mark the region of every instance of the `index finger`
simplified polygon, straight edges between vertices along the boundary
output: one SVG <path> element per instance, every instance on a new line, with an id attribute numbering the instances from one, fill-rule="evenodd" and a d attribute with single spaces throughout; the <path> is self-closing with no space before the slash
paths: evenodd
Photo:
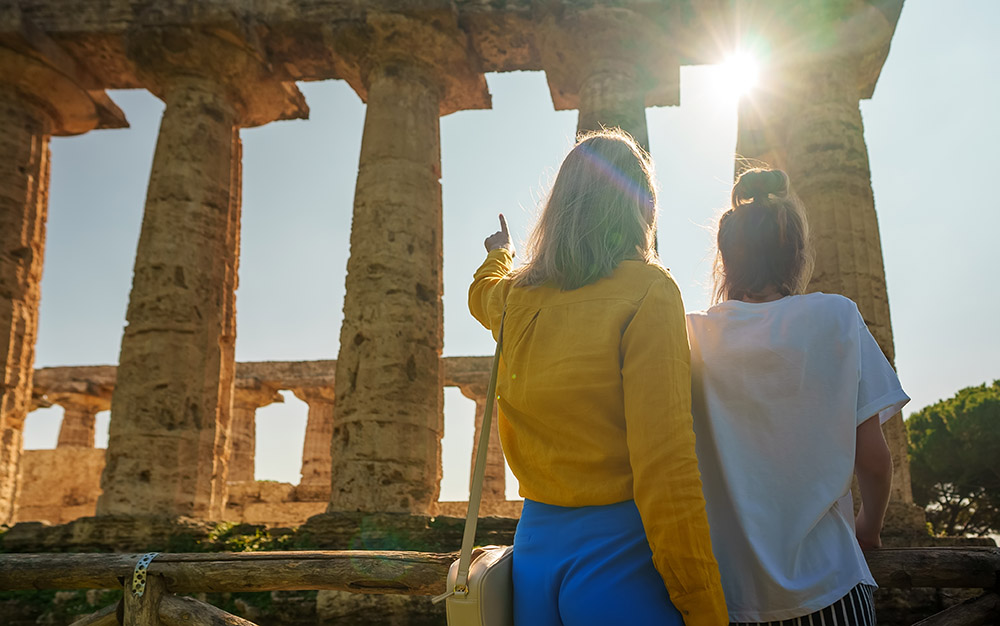
<path id="1" fill-rule="evenodd" d="M 505 234 L 505 235 L 509 235 L 507 223 L 505 218 L 503 214 L 499 214 L 499 219 L 501 227 L 501 232 Z"/>

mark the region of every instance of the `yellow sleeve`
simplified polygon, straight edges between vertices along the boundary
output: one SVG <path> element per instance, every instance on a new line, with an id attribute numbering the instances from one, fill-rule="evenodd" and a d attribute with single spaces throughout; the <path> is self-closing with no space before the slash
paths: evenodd
<path id="1" fill-rule="evenodd" d="M 469 309 L 473 316 L 485 327 L 493 331 L 494 339 L 497 337 L 507 295 L 510 288 L 510 280 L 506 278 L 512 267 L 512 258 L 509 252 L 503 247 L 489 252 L 486 259 L 474 275 L 473 282 L 469 289 Z"/>
<path id="2" fill-rule="evenodd" d="M 702 489 L 695 451 L 695 439 L 690 408 L 690 356 L 683 305 L 679 291 L 672 279 L 663 276 L 652 284 L 624 333 L 622 343 L 622 370 L 628 447 L 634 482 L 634 497 L 652 550 L 654 564 L 662 577 L 673 603 L 683 615 L 686 626 L 728 624 L 728 616 L 716 560 L 713 555 Z"/>

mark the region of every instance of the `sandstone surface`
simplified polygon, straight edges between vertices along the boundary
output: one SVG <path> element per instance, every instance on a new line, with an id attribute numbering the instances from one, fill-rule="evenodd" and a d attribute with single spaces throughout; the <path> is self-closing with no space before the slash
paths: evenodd
<path id="1" fill-rule="evenodd" d="M 308 115 L 297 80 L 344 79 L 368 105 L 356 190 L 340 358 L 312 383 L 275 385 L 267 378 L 283 366 L 258 364 L 261 395 L 289 388 L 311 403 L 300 493 L 310 504 L 329 493 L 329 511 L 435 513 L 441 455 L 443 363 L 440 149 L 439 116 L 491 105 L 484 74 L 493 71 L 544 70 L 555 108 L 577 108 L 579 130 L 618 124 L 646 144 L 645 107 L 678 103 L 680 65 L 714 62 L 749 30 L 768 45 L 764 71 L 774 88 L 764 116 L 741 110 L 739 150 L 787 169 L 809 209 L 818 241 L 814 287 L 853 297 L 891 360 L 893 350 L 880 247 L 858 101 L 871 96 L 898 21 L 902 0 L 838 2 L 816 12 L 793 0 L 721 2 L 717 0 L 581 2 L 574 0 L 375 0 L 363 3 L 334 0 L 222 0 L 211 3 L 61 0 L 19 0 L 0 7 L 0 148 L 8 157 L 0 174 L 0 353 L 4 376 L 0 406 L 0 523 L 10 519 L 16 508 L 23 422 L 32 405 L 62 402 L 66 411 L 62 448 L 92 447 L 96 389 L 73 397 L 37 394 L 31 381 L 48 186 L 48 137 L 124 126 L 125 119 L 102 90 L 113 88 L 148 88 L 166 103 L 150 180 L 112 406 L 111 440 L 98 510 L 102 514 L 153 514 L 220 519 L 226 514 L 231 471 L 241 485 L 253 479 L 253 411 L 264 400 L 237 397 L 239 372 L 233 360 L 242 178 L 239 128 Z M 899 472 L 893 488 L 896 502 L 910 502 L 904 434 L 896 417 L 885 428 Z M 492 443 L 484 505 L 505 508 L 500 450 Z M 481 381 L 462 388 L 479 406 Z"/>

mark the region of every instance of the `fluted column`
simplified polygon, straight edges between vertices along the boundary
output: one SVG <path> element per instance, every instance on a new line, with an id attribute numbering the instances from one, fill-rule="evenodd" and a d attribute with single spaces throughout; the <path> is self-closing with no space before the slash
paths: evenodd
<path id="1" fill-rule="evenodd" d="M 48 58 L 26 42 L 21 46 L 8 38 L 0 49 L 0 525 L 13 519 L 18 488 L 20 460 L 23 447 L 23 427 L 31 402 L 33 368 L 44 251 L 50 164 L 49 136 L 83 133 L 98 127 L 113 128 L 125 126 L 124 116 L 101 91 L 89 92 L 76 82 L 87 79 L 68 57 Z M 59 48 L 38 34 L 33 40 L 35 44 L 43 44 L 50 53 Z"/>
<path id="2" fill-rule="evenodd" d="M 3 359 L 3 385 L 0 400 L 0 524 L 11 519 L 17 489 L 19 461 L 23 445 L 22 431 L 30 400 L 44 244 L 50 158 L 49 143 L 52 121 L 47 113 L 7 86 L 0 85 L 0 205 L 0 338 L 0 355 Z"/>
<path id="3" fill-rule="evenodd" d="M 647 106 L 679 105 L 679 63 L 676 52 L 669 47 L 670 38 L 646 17 L 622 7 L 592 7 L 581 9 L 568 9 L 560 15 L 543 19 L 540 47 L 554 105 L 557 110 L 579 109 L 578 133 L 606 128 L 622 128 L 648 151 L 649 141 L 645 110 Z"/>
<path id="4" fill-rule="evenodd" d="M 245 384 L 241 381 L 236 387 L 233 399 L 232 424 L 230 435 L 231 449 L 228 461 L 228 482 L 255 481 L 256 410 L 274 403 L 281 403 L 285 400 L 276 389 L 255 381 Z"/>
<path id="5" fill-rule="evenodd" d="M 231 33 L 226 37 L 183 30 L 144 29 L 131 34 L 128 48 L 151 88 L 164 98 L 165 108 L 151 172 L 113 400 L 108 457 L 97 514 L 147 514 L 219 518 L 225 505 L 234 376 L 235 296 L 240 216 L 240 127 L 303 115 L 307 112 L 297 89 L 268 78 L 266 64 L 247 46 L 234 43 L 243 33 Z"/>
<path id="6" fill-rule="evenodd" d="M 442 349 L 442 221 L 439 116 L 467 103 L 470 94 L 485 93 L 485 79 L 467 67 L 466 44 L 451 14 L 432 24 L 392 14 L 368 16 L 371 53 L 357 59 L 361 83 L 353 85 L 368 102 L 355 196 L 345 301 L 335 386 L 337 404 L 332 449 L 333 468 L 330 510 L 358 510 L 431 514 L 438 500 L 440 472 L 440 441 L 443 432 Z"/>
<path id="7" fill-rule="evenodd" d="M 308 405 L 308 416 L 303 449 L 300 485 L 321 487 L 324 492 L 331 486 L 332 466 L 331 448 L 334 424 L 334 389 L 326 387 L 293 388 L 294 395 Z"/>
<path id="8" fill-rule="evenodd" d="M 506 467 L 499 435 L 496 403 L 494 403 L 493 415 L 485 468 L 480 515 L 487 515 L 494 514 L 495 505 L 506 501 L 505 487 Z M 485 409 L 488 383 L 460 385 L 460 389 L 463 395 L 476 403 L 475 423 L 473 445 L 473 452 L 470 463 L 470 489 L 475 470 L 476 456 L 476 451 L 480 438 L 485 415 Z"/>
<path id="9" fill-rule="evenodd" d="M 787 170 L 794 190 L 803 201 L 809 222 L 815 255 L 815 268 L 807 290 L 841 294 L 856 302 L 863 318 L 889 361 L 894 363 L 894 349 L 881 243 L 859 102 L 861 97 L 857 62 L 850 58 L 837 57 L 776 71 L 759 91 L 741 104 L 737 154 Z M 883 425 L 895 468 L 891 496 L 892 502 L 903 506 L 894 516 L 912 518 L 912 498 L 905 428 L 901 415 L 896 415 Z M 891 515 L 888 524 L 896 523 Z"/>
<path id="10" fill-rule="evenodd" d="M 336 377 L 337 421 L 331 503 L 333 509 L 424 512 L 437 500 L 443 403 L 440 359 L 443 337 L 441 300 L 442 280 L 439 110 L 439 92 L 432 76 L 424 69 L 401 60 L 376 67 L 370 74 L 366 117 L 355 198 L 344 312 Z"/>
<path id="11" fill-rule="evenodd" d="M 579 117 L 577 130 L 578 134 L 607 127 L 617 127 L 628 132 L 644 149 L 649 150 L 649 142 L 645 106 L 645 94 L 634 69 L 627 64 L 601 63 L 596 65 L 582 83 L 580 89 Z"/>
<path id="12" fill-rule="evenodd" d="M 97 413 L 110 409 L 110 397 L 83 393 L 64 393 L 52 395 L 49 399 L 55 404 L 62 406 L 64 410 L 64 414 L 58 437 L 57 447 L 80 447 L 93 448 L 95 444 L 95 423 Z"/>

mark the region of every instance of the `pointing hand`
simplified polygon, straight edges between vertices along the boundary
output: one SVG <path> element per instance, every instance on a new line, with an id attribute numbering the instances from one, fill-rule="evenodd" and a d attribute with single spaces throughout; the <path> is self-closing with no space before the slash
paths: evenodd
<path id="1" fill-rule="evenodd" d="M 510 237 L 507 224 L 504 216 L 500 213 L 499 218 L 501 230 L 491 235 L 485 239 L 484 244 L 488 252 L 500 248 L 506 248 L 511 255 L 514 256 L 515 250 Z"/>

